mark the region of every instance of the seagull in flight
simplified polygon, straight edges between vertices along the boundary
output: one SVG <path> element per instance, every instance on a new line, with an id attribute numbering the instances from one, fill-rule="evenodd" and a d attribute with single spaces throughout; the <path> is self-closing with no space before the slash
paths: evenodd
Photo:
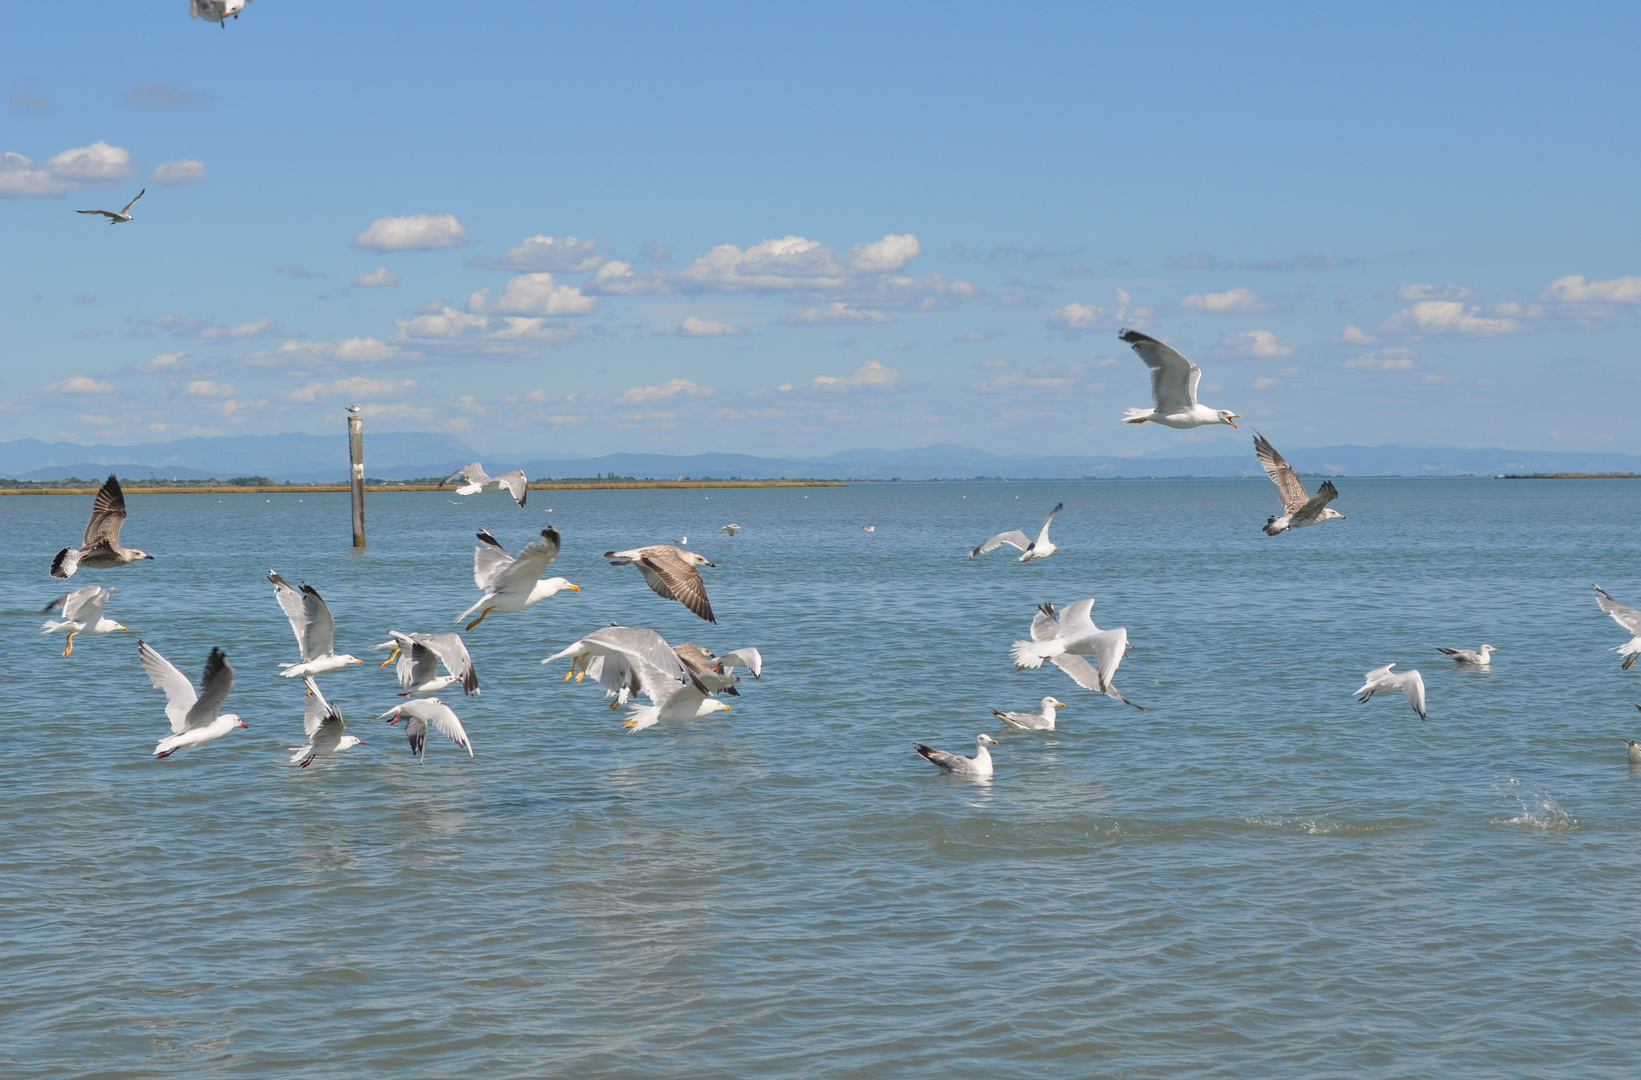
<path id="1" fill-rule="evenodd" d="M 1101 630 L 1092 621 L 1091 614 L 1094 598 L 1073 601 L 1060 613 L 1052 603 L 1041 604 L 1031 626 L 1031 640 L 1018 640 L 1011 646 L 1011 654 L 1017 669 L 1040 667 L 1045 659 L 1059 668 L 1079 685 L 1144 711 L 1148 710 L 1129 701 L 1111 682 L 1130 645 L 1125 628 Z"/>
<path id="2" fill-rule="evenodd" d="M 972 757 L 935 749 L 919 743 L 913 743 L 915 751 L 943 771 L 955 775 L 989 780 L 994 775 L 993 762 L 987 745 L 997 745 L 998 741 L 983 732 L 976 737 L 976 752 Z"/>
<path id="3" fill-rule="evenodd" d="M 1151 369 L 1153 409 L 1127 408 L 1123 418 L 1126 423 L 1137 424 L 1149 421 L 1177 429 L 1188 429 L 1206 425 L 1227 424 L 1236 428 L 1234 421 L 1242 416 L 1226 410 L 1212 409 L 1197 403 L 1197 389 L 1202 370 L 1176 350 L 1160 341 L 1138 331 L 1123 329 L 1119 335 Z"/>
<path id="4" fill-rule="evenodd" d="M 76 212 L 83 214 L 98 214 L 107 216 L 110 220 L 110 224 L 118 224 L 131 221 L 134 217 L 130 212 L 131 208 L 145 193 L 145 188 L 121 210 L 117 212 L 109 210 L 94 209 L 90 210 L 77 210 Z"/>
<path id="5" fill-rule="evenodd" d="M 48 621 L 43 624 L 42 633 L 49 633 L 64 630 L 68 631 L 67 644 L 60 655 L 66 657 L 72 654 L 75 635 L 100 636 L 128 628 L 103 616 L 103 609 L 115 588 L 88 586 L 68 593 L 61 601 L 63 617 L 61 621 Z"/>
<path id="6" fill-rule="evenodd" d="M 728 534 L 732 539 L 738 531 L 742 529 L 741 525 L 734 523 L 730 523 L 721 527 L 720 531 Z"/>
<path id="7" fill-rule="evenodd" d="M 487 475 L 480 463 L 475 462 L 468 465 L 440 483 L 440 487 L 461 478 L 465 485 L 456 489 L 456 494 L 465 496 L 483 492 L 508 491 L 520 507 L 525 506 L 528 490 L 528 480 L 522 469 L 516 469 L 494 477 Z"/>
<path id="8" fill-rule="evenodd" d="M 456 633 L 430 634 L 415 633 L 406 634 L 390 629 L 390 641 L 374 646 L 373 650 L 392 649 L 391 655 L 379 666 L 385 667 L 397 660 L 395 674 L 402 688 L 399 697 L 434 694 L 453 684 L 460 684 L 465 694 L 476 695 L 480 693 L 478 678 L 465 644 Z M 442 661 L 447 673 L 439 676 L 438 667 Z"/>
<path id="9" fill-rule="evenodd" d="M 1040 558 L 1046 558 L 1059 549 L 1048 538 L 1050 523 L 1063 508 L 1063 502 L 1056 504 L 1045 520 L 1035 541 L 1031 540 L 1020 530 L 1012 530 L 997 534 L 984 541 L 968 553 L 971 559 L 1007 544 L 1024 553 L 1015 561 L 1023 563 Z"/>
<path id="10" fill-rule="evenodd" d="M 540 579 L 541 572 L 558 557 L 561 545 L 559 532 L 551 526 L 522 548 L 515 558 L 487 530 L 480 530 L 476 535 L 482 544 L 475 549 L 473 574 L 476 586 L 485 592 L 478 601 L 455 618 L 459 621 L 482 608 L 480 616 L 468 623 L 465 629 L 472 631 L 491 611 L 514 612 L 525 610 L 565 589 L 579 592 L 579 587 L 560 577 Z"/>
<path id="11" fill-rule="evenodd" d="M 154 687 L 167 695 L 166 711 L 173 734 L 157 743 L 154 752 L 155 759 L 165 759 L 181 748 L 199 746 L 225 736 L 237 727 L 246 729 L 247 725 L 236 714 L 219 712 L 234 683 L 235 672 L 220 649 L 213 648 L 204 669 L 201 687 L 198 693 L 186 677 L 151 646 L 139 639 L 139 652 L 144 669 Z"/>
<path id="12" fill-rule="evenodd" d="M 605 551 L 604 557 L 611 560 L 611 566 L 637 565 L 651 589 L 665 599 L 678 600 L 701 619 L 716 623 L 698 567 L 715 565 L 699 554 L 668 545 L 651 545 L 623 551 Z"/>
<path id="13" fill-rule="evenodd" d="M 1622 627 L 1632 635 L 1631 640 L 1624 644 L 1613 649 L 1625 658 L 1621 666 L 1626 671 L 1641 657 L 1641 611 L 1617 601 L 1608 594 L 1597 584 L 1595 588 L 1597 602 L 1602 611 L 1606 612 Z"/>
<path id="14" fill-rule="evenodd" d="M 1344 520 L 1345 516 L 1326 505 L 1337 498 L 1338 494 L 1331 480 L 1324 481 L 1314 498 L 1308 495 L 1296 472 L 1263 436 L 1256 433 L 1254 441 L 1257 457 L 1270 478 L 1277 485 L 1284 510 L 1283 515 L 1271 515 L 1263 529 L 1266 534 L 1273 537 L 1291 529 L 1302 528 L 1335 519 Z"/>
<path id="15" fill-rule="evenodd" d="M 315 589 L 304 582 L 299 590 L 293 587 L 275 571 L 270 570 L 266 578 L 276 588 L 276 600 L 287 616 L 299 646 L 300 663 L 280 665 L 282 677 L 307 676 L 340 670 L 350 665 L 362 665 L 363 661 L 348 654 L 334 654 L 334 619 L 325 603 Z"/>
<path id="16" fill-rule="evenodd" d="M 304 725 L 307 744 L 293 749 L 296 753 L 288 760 L 305 768 L 318 756 L 340 753 L 356 745 L 364 745 L 364 740 L 355 736 L 343 734 L 345 723 L 341 712 L 326 701 L 311 676 L 305 678 L 307 690 Z"/>
<path id="17" fill-rule="evenodd" d="M 127 516 L 123 493 L 115 475 L 111 474 L 98 491 L 80 548 L 64 548 L 54 558 L 50 572 L 53 578 L 65 579 L 72 576 L 81 565 L 96 569 L 120 567 L 141 560 L 151 560 L 155 558 L 140 550 L 123 548 L 119 543 L 119 535 Z"/>
<path id="18" fill-rule="evenodd" d="M 436 698 L 411 700 L 397 705 L 376 719 L 386 719 L 388 724 L 395 724 L 401 719 L 406 720 L 406 729 L 411 752 L 420 761 L 425 760 L 426 737 L 430 725 L 445 735 L 460 748 L 467 750 L 471 759 L 473 752 L 470 742 L 458 717 L 448 705 Z"/>
<path id="19" fill-rule="evenodd" d="M 1364 686 L 1358 689 L 1353 696 L 1357 696 L 1360 703 L 1367 703 L 1376 692 L 1402 691 L 1408 702 L 1423 720 L 1427 718 L 1424 684 L 1420 672 L 1416 670 L 1395 674 L 1390 670 L 1397 665 L 1391 663 L 1366 673 Z"/>

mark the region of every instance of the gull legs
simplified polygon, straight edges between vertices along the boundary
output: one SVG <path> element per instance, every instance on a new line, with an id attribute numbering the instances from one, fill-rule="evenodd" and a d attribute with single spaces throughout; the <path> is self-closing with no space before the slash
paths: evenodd
<path id="1" fill-rule="evenodd" d="M 466 630 L 471 631 L 480 623 L 481 623 L 490 612 L 494 610 L 494 606 L 484 609 L 480 616 L 466 625 Z"/>
<path id="2" fill-rule="evenodd" d="M 400 653 L 400 648 L 395 646 L 387 659 L 378 666 L 386 668 L 385 667 L 394 662 Z"/>
<path id="3" fill-rule="evenodd" d="M 73 641 L 75 633 L 70 631 L 67 641 L 67 645 L 60 655 L 64 657 L 71 655 L 73 648 Z"/>
<path id="4" fill-rule="evenodd" d="M 573 676 L 578 683 L 585 677 L 585 665 L 588 658 L 586 654 L 573 657 L 571 669 L 567 672 L 562 681 L 570 681 Z"/>

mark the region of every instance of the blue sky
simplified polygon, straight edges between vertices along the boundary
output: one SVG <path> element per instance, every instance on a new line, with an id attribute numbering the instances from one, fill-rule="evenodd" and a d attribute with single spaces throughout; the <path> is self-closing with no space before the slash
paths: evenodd
<path id="1" fill-rule="evenodd" d="M 227 29 L 188 19 L 186 0 L 15 6 L 0 44 L 7 98 L 0 111 L 0 436 L 129 443 L 193 435 L 338 430 L 344 404 L 365 403 L 373 429 L 451 431 L 486 452 L 728 451 L 805 454 L 952 441 L 1010 453 L 1242 452 L 1247 431 L 1181 432 L 1119 423 L 1123 407 L 1147 403 L 1146 369 L 1114 336 L 1126 324 L 1169 340 L 1204 367 L 1202 401 L 1240 413 L 1280 445 L 1414 442 L 1641 452 L 1641 276 L 1640 8 L 1621 5 L 1146 5 L 1142 6 L 350 4 L 256 0 Z M 146 184 L 133 222 L 115 227 L 73 210 L 120 206 Z"/>

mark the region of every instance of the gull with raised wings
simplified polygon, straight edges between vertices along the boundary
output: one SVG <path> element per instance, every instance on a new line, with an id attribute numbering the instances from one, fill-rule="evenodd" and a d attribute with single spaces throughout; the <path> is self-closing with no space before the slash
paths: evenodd
<path id="1" fill-rule="evenodd" d="M 464 496 L 482 492 L 508 491 L 520 507 L 525 506 L 528 489 L 528 480 L 522 469 L 516 469 L 491 478 L 479 463 L 475 462 L 468 465 L 440 483 L 440 488 L 459 479 L 465 483 L 456 490 L 456 494 Z"/>
<path id="2" fill-rule="evenodd" d="M 104 215 L 110 219 L 110 224 L 115 225 L 133 220 L 133 216 L 130 212 L 132 207 L 145 193 L 144 187 L 120 212 L 98 209 L 79 210 L 75 211 L 82 214 L 93 214 Z"/>
<path id="3" fill-rule="evenodd" d="M 1032 540 L 1019 530 L 1012 530 L 994 535 L 970 551 L 969 555 L 971 559 L 1007 544 L 1023 552 L 1016 562 L 1024 563 L 1034 559 L 1045 558 L 1059 549 L 1049 539 L 1049 530 L 1052 520 L 1063 508 L 1063 502 L 1056 504 L 1043 523 L 1036 540 Z"/>
<path id="4" fill-rule="evenodd" d="M 64 548 L 54 558 L 50 572 L 52 577 L 62 579 L 70 578 L 80 566 L 98 569 L 126 566 L 135 561 L 154 559 L 142 550 L 120 547 L 119 538 L 127 513 L 122 491 L 116 476 L 111 474 L 96 495 L 92 511 L 79 548 Z"/>
<path id="5" fill-rule="evenodd" d="M 540 580 L 541 572 L 559 556 L 560 536 L 556 528 L 549 527 L 512 557 L 486 529 L 476 534 L 481 543 L 475 550 L 473 575 L 476 586 L 485 592 L 478 601 L 455 618 L 459 621 L 476 611 L 481 611 L 479 617 L 468 623 L 466 629 L 471 631 L 493 611 L 514 612 L 525 610 L 565 589 L 578 592 L 580 587 L 559 576 Z"/>
<path id="6" fill-rule="evenodd" d="M 1041 604 L 1031 626 L 1031 640 L 1018 640 L 1011 646 L 1011 654 L 1017 669 L 1037 668 L 1046 660 L 1058 667 L 1079 685 L 1144 711 L 1149 711 L 1129 701 L 1112 683 L 1113 676 L 1130 646 L 1125 627 L 1101 631 L 1090 618 L 1094 598 L 1074 601 L 1061 612 L 1051 603 Z"/>
<path id="7" fill-rule="evenodd" d="M 1641 610 L 1618 602 L 1598 585 L 1594 586 L 1598 606 L 1609 615 L 1623 628 L 1632 635 L 1630 640 L 1612 650 L 1624 657 L 1621 669 L 1628 670 L 1641 656 Z"/>
<path id="8" fill-rule="evenodd" d="M 1254 440 L 1257 458 L 1277 488 L 1285 513 L 1270 516 L 1262 531 L 1273 537 L 1291 529 L 1302 528 L 1335 519 L 1343 520 L 1345 516 L 1326 505 L 1339 496 L 1331 480 L 1324 481 L 1314 497 L 1308 495 L 1296 472 L 1263 436 L 1256 433 Z"/>
<path id="9" fill-rule="evenodd" d="M 167 758 L 180 749 L 199 746 L 223 737 L 237 727 L 246 728 L 246 724 L 236 714 L 219 712 L 234 683 L 234 670 L 220 649 L 214 647 L 205 665 L 200 689 L 197 693 L 187 677 L 146 642 L 139 640 L 139 652 L 144 669 L 154 687 L 167 695 L 166 712 L 173 734 L 159 741 L 154 750 L 155 759 Z"/>
<path id="10" fill-rule="evenodd" d="M 300 663 L 280 663 L 282 677 L 302 677 L 340 670 L 351 665 L 362 665 L 363 661 L 348 654 L 334 654 L 334 619 L 328 607 L 315 589 L 303 581 L 299 590 L 293 587 L 275 571 L 270 570 L 266 578 L 276 588 L 276 599 L 287 617 L 299 646 Z"/>
<path id="11" fill-rule="evenodd" d="M 420 761 L 424 760 L 427 734 L 430 725 L 473 756 L 471 744 L 459 718 L 447 704 L 436 698 L 425 698 L 400 703 L 376 719 L 386 719 L 388 724 L 393 724 L 404 718 L 411 753 Z"/>
<path id="12" fill-rule="evenodd" d="M 603 554 L 614 566 L 637 565 L 650 588 L 663 599 L 677 600 L 699 617 L 710 622 L 716 623 L 698 567 L 715 565 L 699 554 L 668 545 L 651 545 L 624 551 L 608 551 Z"/>
<path id="13" fill-rule="evenodd" d="M 564 657 L 572 660 L 564 681 L 574 678 L 578 683 L 589 674 L 602 685 L 607 697 L 615 698 L 610 708 L 617 709 L 626 705 L 631 695 L 642 693 L 657 703 L 671 693 L 672 688 L 687 681 L 688 675 L 684 661 L 659 633 L 651 629 L 612 624 L 587 634 L 557 653 L 543 659 L 542 665 Z"/>
<path id="14" fill-rule="evenodd" d="M 1177 429 L 1188 429 L 1206 425 L 1226 424 L 1235 428 L 1234 420 L 1242 417 L 1234 412 L 1209 408 L 1198 403 L 1197 392 L 1202 370 L 1176 350 L 1160 341 L 1138 331 L 1123 329 L 1119 335 L 1151 369 L 1153 409 L 1127 408 L 1123 418 L 1126 423 L 1137 424 L 1149 421 Z"/>
<path id="15" fill-rule="evenodd" d="M 340 753 L 356 745 L 364 745 L 364 739 L 344 733 L 345 722 L 341 712 L 325 699 L 311 676 L 305 678 L 307 694 L 304 718 L 304 729 L 307 742 L 302 747 L 290 748 L 296 752 L 288 761 L 306 768 L 318 756 Z"/>
<path id="16" fill-rule="evenodd" d="M 457 633 L 430 634 L 418 633 L 406 634 L 390 629 L 390 641 L 373 646 L 373 650 L 393 649 L 387 659 L 379 666 L 385 667 L 397 660 L 395 674 L 402 688 L 400 697 L 432 694 L 458 682 L 466 695 L 478 695 L 480 690 L 475 668 L 463 641 Z M 438 666 L 443 663 L 447 674 L 438 675 Z"/>
<path id="17" fill-rule="evenodd" d="M 60 655 L 66 657 L 72 654 L 75 635 L 100 636 L 128 628 L 104 616 L 103 609 L 115 588 L 88 586 L 71 592 L 61 599 L 62 620 L 44 622 L 42 632 L 49 633 L 68 630 L 67 644 Z"/>
<path id="18" fill-rule="evenodd" d="M 1354 692 L 1360 703 L 1366 703 L 1378 692 L 1402 691 L 1410 705 L 1422 719 L 1427 719 L 1424 684 L 1420 672 L 1416 670 L 1393 674 L 1391 669 L 1396 666 L 1393 662 L 1366 673 L 1364 686 Z"/>

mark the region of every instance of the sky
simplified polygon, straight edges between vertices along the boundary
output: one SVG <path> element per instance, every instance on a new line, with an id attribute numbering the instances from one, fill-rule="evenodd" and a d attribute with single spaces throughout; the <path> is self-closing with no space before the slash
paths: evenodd
<path id="1" fill-rule="evenodd" d="M 369 430 L 448 432 L 489 453 L 738 452 L 783 456 L 952 442 L 1007 454 L 1243 453 L 1252 427 L 1282 446 L 1410 443 L 1641 452 L 1641 64 L 1641 6 L 1616 4 L 1148 4 L 1144 5 L 355 3 L 255 0 L 225 27 L 189 18 L 187 0 L 82 3 L 14 5 L 0 50 L 0 437 L 131 444 L 198 435 L 341 431 L 344 405 L 363 404 Z M 1122 425 L 1124 407 L 1149 404 L 1148 371 L 1116 335 L 1126 325 L 1166 340 L 1202 366 L 1201 401 L 1243 415 L 1242 431 Z M 73 211 L 119 208 L 145 188 L 128 224 Z"/>

